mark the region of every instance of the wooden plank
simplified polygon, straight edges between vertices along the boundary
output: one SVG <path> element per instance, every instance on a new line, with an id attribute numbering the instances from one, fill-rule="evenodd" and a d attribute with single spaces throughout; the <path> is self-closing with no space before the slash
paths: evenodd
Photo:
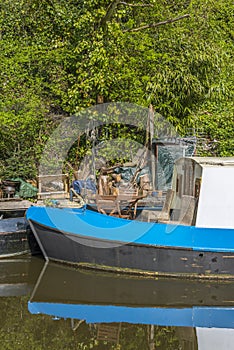
<path id="1" fill-rule="evenodd" d="M 69 198 L 69 193 L 65 191 L 52 191 L 50 192 L 38 192 L 37 196 L 38 198 L 38 199 L 55 198 Z"/>
<path id="2" fill-rule="evenodd" d="M 27 200 L 7 200 L 3 199 L 5 200 L 0 200 L 0 210 L 4 210 L 25 209 L 29 208 L 32 204 L 33 203 Z"/>

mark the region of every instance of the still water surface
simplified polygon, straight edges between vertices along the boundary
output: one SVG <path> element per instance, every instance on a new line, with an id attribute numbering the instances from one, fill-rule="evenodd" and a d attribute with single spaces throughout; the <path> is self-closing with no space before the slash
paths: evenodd
<path id="1" fill-rule="evenodd" d="M 80 350 L 97 349 L 150 350 L 154 349 L 171 350 L 183 349 L 188 350 L 207 350 L 234 349 L 234 282 L 189 281 L 172 279 L 143 279 L 77 269 L 53 263 L 46 264 L 41 257 L 28 257 L 0 260 L 0 349 L 33 349 L 38 350 L 51 349 L 76 349 Z"/>

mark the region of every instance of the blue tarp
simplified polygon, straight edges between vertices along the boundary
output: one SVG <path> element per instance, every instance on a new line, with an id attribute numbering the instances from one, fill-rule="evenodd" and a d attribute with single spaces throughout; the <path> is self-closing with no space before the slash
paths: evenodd
<path id="1" fill-rule="evenodd" d="M 81 194 L 82 189 L 91 190 L 94 195 L 96 192 L 96 185 L 92 179 L 88 179 L 86 180 L 77 180 L 73 181 L 72 186 L 73 189 L 79 194 Z"/>

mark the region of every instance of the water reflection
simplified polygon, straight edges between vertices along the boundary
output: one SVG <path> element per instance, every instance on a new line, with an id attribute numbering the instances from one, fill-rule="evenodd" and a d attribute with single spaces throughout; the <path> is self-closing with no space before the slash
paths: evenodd
<path id="1" fill-rule="evenodd" d="M 34 287 L 38 277 L 44 265 L 44 260 L 40 258 L 35 258 L 28 255 L 18 258 L 4 259 L 0 260 L 0 297 L 7 297 L 22 296 L 27 295 L 31 292 Z"/>
<path id="2" fill-rule="evenodd" d="M 188 281 L 172 279 L 146 279 L 120 276 L 112 274 L 79 270 L 56 264 L 45 264 L 42 259 L 28 257 L 9 260 L 0 261 L 0 341 L 2 349 L 43 349 L 53 350 L 76 349 L 80 350 L 95 349 L 151 350 L 156 349 L 164 350 L 171 349 L 200 350 L 233 349 L 234 337 L 234 310 L 233 305 L 234 299 L 234 282 L 210 282 Z"/>
<path id="3" fill-rule="evenodd" d="M 83 323 L 95 332 L 95 339 L 113 342 L 121 345 L 123 338 L 122 334 L 126 334 L 129 326 L 142 327 L 147 346 L 146 349 L 153 349 L 160 348 L 163 343 L 167 342 L 167 347 L 162 347 L 162 349 L 170 348 L 168 344 L 173 344 L 172 349 L 210 349 L 208 339 L 215 339 L 207 327 L 211 327 L 216 335 L 234 340 L 234 314 L 233 301 L 234 283 L 229 281 L 224 282 L 165 279 L 152 279 L 136 278 L 104 273 L 79 270 L 51 263 L 47 263 L 44 267 L 35 287 L 28 305 L 29 311 L 33 314 L 42 314 L 64 319 L 70 319 L 72 329 L 77 330 Z"/>

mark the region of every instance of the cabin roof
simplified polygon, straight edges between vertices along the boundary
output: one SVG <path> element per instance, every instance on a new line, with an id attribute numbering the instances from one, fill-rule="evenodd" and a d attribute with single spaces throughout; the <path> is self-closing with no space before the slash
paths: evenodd
<path id="1" fill-rule="evenodd" d="M 187 159 L 191 159 L 198 164 L 203 167 L 210 166 L 216 166 L 214 167 L 221 166 L 234 166 L 234 157 L 187 157 Z"/>

